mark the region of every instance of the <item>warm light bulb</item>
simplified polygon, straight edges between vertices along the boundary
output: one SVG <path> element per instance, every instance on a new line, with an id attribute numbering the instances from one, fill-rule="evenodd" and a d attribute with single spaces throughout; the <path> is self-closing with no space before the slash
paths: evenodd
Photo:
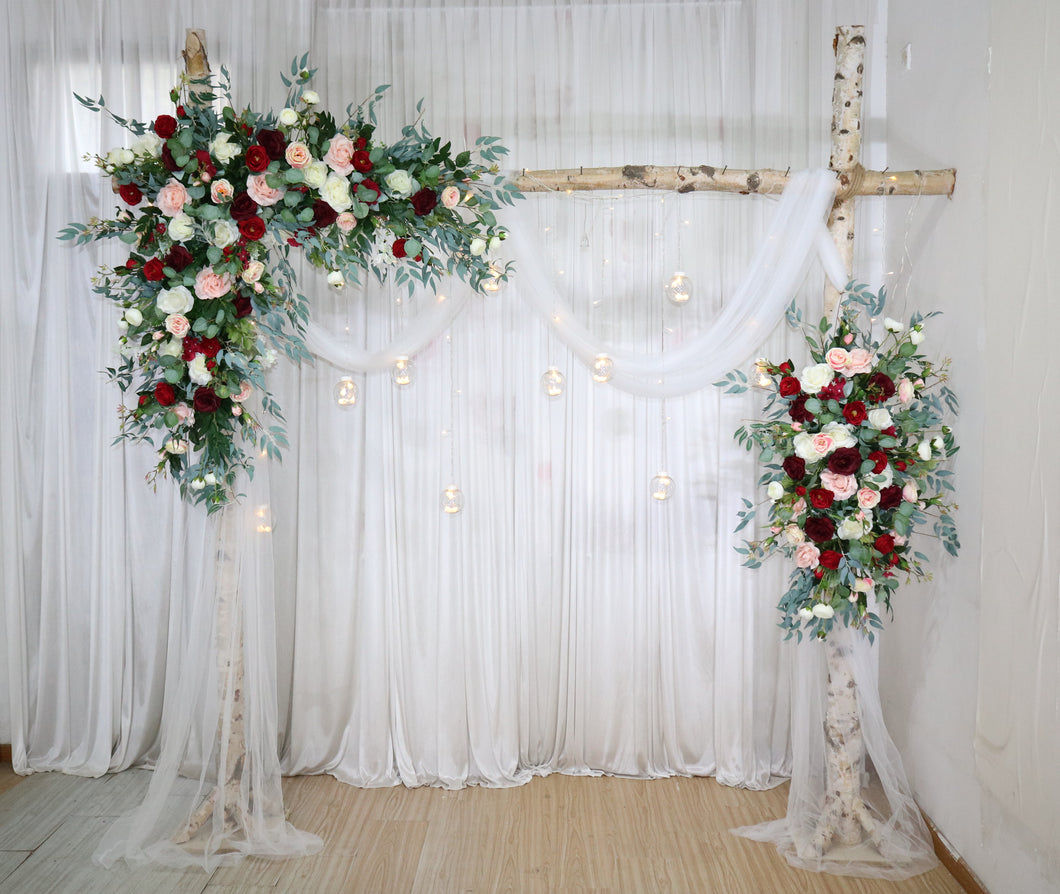
<path id="1" fill-rule="evenodd" d="M 541 377 L 541 385 L 546 395 L 550 398 L 557 398 L 563 395 L 565 388 L 565 376 L 561 371 L 554 367 L 550 367 Z"/>
<path id="2" fill-rule="evenodd" d="M 673 479 L 666 472 L 661 472 L 652 478 L 651 483 L 651 496 L 658 501 L 664 501 L 669 500 L 673 493 L 674 487 Z"/>
<path id="3" fill-rule="evenodd" d="M 462 510 L 464 503 L 463 495 L 459 488 L 454 485 L 450 485 L 443 490 L 441 503 L 443 511 L 448 514 L 454 514 L 458 513 Z"/>
<path id="4" fill-rule="evenodd" d="M 257 507 L 255 511 L 256 527 L 257 532 L 262 533 L 271 533 L 273 529 L 273 522 L 270 508 L 268 504 L 264 504 Z"/>
<path id="5" fill-rule="evenodd" d="M 606 383 L 612 378 L 613 372 L 613 360 L 605 354 L 601 354 L 596 356 L 592 364 L 592 378 L 599 383 Z"/>
<path id="6" fill-rule="evenodd" d="M 665 289 L 668 300 L 673 304 L 677 306 L 681 306 L 687 303 L 692 297 L 692 284 L 690 279 L 684 272 L 676 272 L 668 284 Z"/>
<path id="7" fill-rule="evenodd" d="M 343 408 L 348 408 L 356 404 L 358 397 L 358 386 L 351 376 L 344 376 L 338 380 L 333 390 L 334 397 L 338 405 Z"/>
<path id="8" fill-rule="evenodd" d="M 407 357 L 399 357 L 391 371 L 392 382 L 399 387 L 404 387 L 410 385 L 414 379 L 415 367 L 412 361 Z"/>

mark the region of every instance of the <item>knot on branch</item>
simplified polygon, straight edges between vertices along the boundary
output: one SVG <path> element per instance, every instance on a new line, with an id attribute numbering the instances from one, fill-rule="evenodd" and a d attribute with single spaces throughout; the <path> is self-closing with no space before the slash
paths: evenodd
<path id="1" fill-rule="evenodd" d="M 858 162 L 853 168 L 839 172 L 839 185 L 836 196 L 836 204 L 840 204 L 857 195 L 865 179 L 866 169 Z"/>

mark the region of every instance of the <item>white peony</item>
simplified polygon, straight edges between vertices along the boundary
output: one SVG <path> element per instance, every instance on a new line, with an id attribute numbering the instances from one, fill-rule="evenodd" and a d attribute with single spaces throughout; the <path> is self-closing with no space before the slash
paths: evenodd
<path id="1" fill-rule="evenodd" d="M 818 603 L 813 606 L 812 613 L 815 617 L 825 620 L 830 619 L 834 616 L 834 610 L 830 605 L 822 603 Z"/>
<path id="2" fill-rule="evenodd" d="M 312 189 L 319 190 L 323 187 L 329 174 L 329 167 L 322 161 L 318 160 L 314 160 L 307 165 L 302 169 L 303 181 L 306 186 Z"/>
<path id="3" fill-rule="evenodd" d="M 181 338 L 172 338 L 159 345 L 157 353 L 161 356 L 167 356 L 180 357 L 183 352 L 183 343 Z"/>
<path id="4" fill-rule="evenodd" d="M 406 198 L 412 194 L 415 189 L 416 185 L 412 178 L 407 171 L 399 169 L 392 172 L 385 177 L 385 181 L 388 191 L 392 197 L 399 199 Z"/>
<path id="5" fill-rule="evenodd" d="M 345 285 L 345 281 L 343 273 L 340 271 L 330 271 L 327 276 L 327 281 L 329 285 L 337 289 L 342 289 Z"/>
<path id="6" fill-rule="evenodd" d="M 815 616 L 813 610 L 807 607 L 803 607 L 798 610 L 798 614 L 800 619 L 804 621 L 808 621 L 812 620 Z"/>
<path id="7" fill-rule="evenodd" d="M 935 437 L 932 442 L 932 445 L 936 451 L 940 451 L 940 452 L 944 449 L 945 445 L 944 441 L 942 437 Z"/>
<path id="8" fill-rule="evenodd" d="M 811 365 L 804 368 L 799 378 L 804 391 L 810 394 L 816 394 L 833 380 L 835 374 L 833 369 L 826 363 Z"/>
<path id="9" fill-rule="evenodd" d="M 205 484 L 211 486 L 216 485 L 217 481 L 216 475 L 212 472 L 208 472 L 203 476 Z"/>
<path id="10" fill-rule="evenodd" d="M 917 454 L 922 461 L 927 461 L 931 459 L 932 453 L 932 446 L 930 441 L 924 440 L 917 445 Z"/>
<path id="11" fill-rule="evenodd" d="M 909 341 L 914 345 L 918 345 L 924 340 L 924 333 L 921 327 L 918 326 L 909 332 Z"/>
<path id="12" fill-rule="evenodd" d="M 858 443 L 857 439 L 851 434 L 851 430 L 849 426 L 845 424 L 837 422 L 830 422 L 822 427 L 821 432 L 830 435 L 835 442 L 835 447 L 840 448 L 855 447 Z"/>
<path id="13" fill-rule="evenodd" d="M 841 539 L 848 540 L 858 540 L 865 532 L 865 527 L 864 522 L 854 517 L 847 517 L 837 526 L 836 536 Z"/>
<path id="14" fill-rule="evenodd" d="M 294 109 L 288 108 L 284 108 L 280 113 L 278 119 L 280 125 L 287 127 L 293 126 L 298 120 L 298 114 Z"/>
<path id="15" fill-rule="evenodd" d="M 470 242 L 470 252 L 473 256 L 477 256 L 481 255 L 485 252 L 487 243 L 484 239 L 476 237 Z"/>
<path id="16" fill-rule="evenodd" d="M 886 317 L 884 323 L 885 329 L 891 332 L 898 333 L 904 331 L 904 324 L 901 322 L 888 317 Z"/>
<path id="17" fill-rule="evenodd" d="M 128 308 L 124 314 L 124 318 L 127 323 L 132 326 L 139 326 L 143 321 L 143 316 L 141 311 L 136 308 Z"/>
<path id="18" fill-rule="evenodd" d="M 230 143 L 231 134 L 227 132 L 222 132 L 213 140 L 208 144 L 208 148 L 211 155 L 219 161 L 222 165 L 226 165 L 242 153 L 242 148 L 237 144 Z"/>
<path id="19" fill-rule="evenodd" d="M 204 354 L 198 353 L 188 365 L 188 375 L 191 381 L 199 385 L 206 385 L 212 380 L 212 372 L 206 367 L 207 358 Z"/>
<path id="20" fill-rule="evenodd" d="M 767 488 L 767 495 L 771 500 L 775 502 L 783 498 L 785 492 L 782 484 L 778 481 L 775 480 L 770 482 Z"/>
<path id="21" fill-rule="evenodd" d="M 160 290 L 156 298 L 156 306 L 164 315 L 177 314 L 185 314 L 193 307 L 195 298 L 189 290 L 183 285 Z"/>
<path id="22" fill-rule="evenodd" d="M 490 238 L 488 247 L 491 252 L 496 250 L 500 247 L 502 240 L 501 236 L 495 235 Z"/>
<path id="23" fill-rule="evenodd" d="M 320 192 L 321 197 L 331 208 L 337 212 L 345 211 L 352 207 L 353 202 L 350 190 L 350 182 L 344 177 L 331 173 L 327 178 Z"/>
<path id="24" fill-rule="evenodd" d="M 200 491 L 204 489 L 206 485 L 205 481 L 201 478 L 194 478 L 190 483 L 190 488 L 195 491 Z"/>
<path id="25" fill-rule="evenodd" d="M 167 232 L 171 239 L 178 242 L 183 242 L 191 239 L 194 235 L 194 221 L 188 214 L 181 212 L 172 217 L 168 226 Z"/>
<path id="26" fill-rule="evenodd" d="M 314 105 L 320 102 L 319 94 L 315 91 L 311 90 L 306 90 L 302 92 L 301 101 L 307 105 Z"/>
<path id="27" fill-rule="evenodd" d="M 893 420 L 888 410 L 883 408 L 878 408 L 867 411 L 867 419 L 869 425 L 873 428 L 881 431 L 888 428 L 893 424 Z"/>
<path id="28" fill-rule="evenodd" d="M 228 219 L 220 219 L 213 222 L 212 227 L 212 235 L 211 242 L 216 246 L 220 248 L 224 248 L 233 244 L 239 239 L 240 235 L 237 225 L 232 221 Z"/>
<path id="29" fill-rule="evenodd" d="M 162 152 L 162 142 L 158 136 L 151 132 L 147 131 L 133 142 L 132 147 L 133 154 L 140 157 L 160 157 Z"/>

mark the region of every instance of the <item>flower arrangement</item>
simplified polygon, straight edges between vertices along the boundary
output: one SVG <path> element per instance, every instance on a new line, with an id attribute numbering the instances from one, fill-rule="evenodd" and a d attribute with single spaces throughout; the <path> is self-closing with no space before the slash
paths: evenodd
<path id="1" fill-rule="evenodd" d="M 290 252 L 297 249 L 337 287 L 356 281 L 363 268 L 413 290 L 417 283 L 435 289 L 443 274 L 458 276 L 479 291 L 508 278 L 511 268 L 490 258 L 506 235 L 493 212 L 521 195 L 498 174 L 498 160 L 508 152 L 495 137 L 479 137 L 474 150 L 457 153 L 419 124 L 405 126 L 400 140 L 389 146 L 375 138 L 375 105 L 387 88 L 380 87 L 341 122 L 319 107 L 320 97 L 306 86 L 314 74 L 305 56 L 292 62 L 286 105 L 279 114 L 235 110 L 225 69 L 215 90 L 210 79 L 184 79 L 170 94 L 176 109 L 148 123 L 118 117 L 99 100 L 74 95 L 87 109 L 106 112 L 133 135 L 132 143 L 91 159 L 112 182 L 122 204 L 112 219 L 69 224 L 58 237 L 78 243 L 117 237 L 132 249 L 125 263 L 98 271 L 93 290 L 120 306 L 121 363 L 106 372 L 124 390 L 135 389 L 137 405 L 122 408 L 121 439 L 161 441 L 159 463 L 149 477 L 171 473 L 185 498 L 216 509 L 230 498 L 238 468 L 253 469 L 246 443 L 275 458 L 286 444 L 282 413 L 266 389 L 264 373 L 282 352 L 296 362 L 309 357 L 301 337 L 309 310 L 290 262 Z M 250 407 L 258 405 L 275 423 L 266 426 Z"/>
<path id="2" fill-rule="evenodd" d="M 958 451 L 951 429 L 942 423 L 947 410 L 956 414 L 958 403 L 946 384 L 949 361 L 933 364 L 920 353 L 928 316 L 914 315 L 907 325 L 886 317 L 879 328 L 886 296 L 853 284 L 844 296 L 834 330 L 826 317 L 815 330 L 804 326 L 801 312 L 792 303 L 787 312 L 788 325 L 803 330 L 812 361 L 796 375 L 793 362 L 756 361 L 754 385 L 770 391 L 763 419 L 740 427 L 734 437 L 749 450 L 757 445 L 765 471 L 759 482 L 767 487 L 769 526 L 767 535 L 737 548 L 747 567 L 759 567 L 763 558 L 779 550 L 794 562 L 789 588 L 778 604 L 787 638 L 807 632 L 823 639 L 838 620 L 871 633 L 882 625 L 872 608 L 873 598 L 888 609 L 900 575 L 923 579 L 927 557 L 915 549 L 910 538 L 933 517 L 933 531 L 949 554 L 956 555 L 960 547 L 947 496 L 954 491 L 951 471 L 940 466 Z M 748 376 L 735 370 L 716 384 L 731 393 L 748 390 Z M 737 532 L 752 521 L 758 508 L 745 498 Z M 868 328 L 858 328 L 862 316 L 871 318 Z"/>

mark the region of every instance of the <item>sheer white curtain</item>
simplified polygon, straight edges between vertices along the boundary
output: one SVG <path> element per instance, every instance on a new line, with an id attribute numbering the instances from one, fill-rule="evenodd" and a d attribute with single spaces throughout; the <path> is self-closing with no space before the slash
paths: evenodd
<path id="1" fill-rule="evenodd" d="M 359 377 L 359 404 L 341 411 L 331 396 L 339 372 L 325 365 L 278 369 L 273 388 L 287 412 L 293 449 L 270 472 L 283 771 L 328 772 L 355 784 L 513 784 L 537 772 L 716 775 L 724 782 L 761 788 L 788 770 L 786 666 L 773 623 L 782 572 L 746 573 L 731 550 L 734 513 L 758 476 L 730 434 L 753 405 L 709 390 L 663 403 L 596 384 L 518 297 L 519 283 L 489 300 L 474 297 L 446 334 L 415 356 L 416 382 L 399 390 L 385 373 Z M 429 129 L 458 145 L 494 133 L 510 147 L 513 168 L 683 163 L 804 168 L 826 160 L 834 24 L 878 19 L 877 3 L 625 3 L 176 3 L 164 9 L 100 1 L 9 7 L 6 106 L 2 269 L 9 272 L 0 331 L 0 534 L 11 733 L 17 769 L 96 774 L 156 759 L 162 704 L 174 694 L 193 612 L 187 596 L 210 558 L 209 527 L 164 484 L 154 494 L 142 484 L 152 456 L 141 448 L 112 447 L 117 395 L 96 372 L 111 362 L 115 315 L 89 292 L 92 268 L 119 255 L 66 248 L 51 238 L 63 224 L 104 212 L 114 200 L 80 155 L 119 143 L 119 131 L 72 103 L 71 93 L 103 94 L 119 112 L 148 119 L 164 108 L 187 25 L 207 28 L 211 62 L 231 68 L 238 103 L 277 108 L 284 95 L 277 74 L 298 51 L 311 50 L 324 103 L 338 111 L 384 82 L 395 85 L 382 111 L 380 135 L 393 138 L 423 96 Z M 538 263 L 591 330 L 630 350 L 671 349 L 709 325 L 737 284 L 772 211 L 767 200 L 705 195 L 572 197 L 532 196 L 511 214 L 545 246 Z M 384 344 L 434 299 L 376 287 L 334 294 L 306 279 L 317 320 L 364 350 Z M 678 269 L 690 275 L 696 294 L 684 308 L 667 304 L 661 288 Z M 550 365 L 566 373 L 565 395 L 546 399 L 538 379 Z M 669 502 L 651 500 L 648 481 L 664 467 L 677 484 Z M 441 513 L 441 490 L 459 485 L 467 503 L 458 515 Z M 800 292 L 802 306 L 817 310 L 821 277 Z M 774 333 L 761 353 L 782 354 L 784 333 Z"/>

